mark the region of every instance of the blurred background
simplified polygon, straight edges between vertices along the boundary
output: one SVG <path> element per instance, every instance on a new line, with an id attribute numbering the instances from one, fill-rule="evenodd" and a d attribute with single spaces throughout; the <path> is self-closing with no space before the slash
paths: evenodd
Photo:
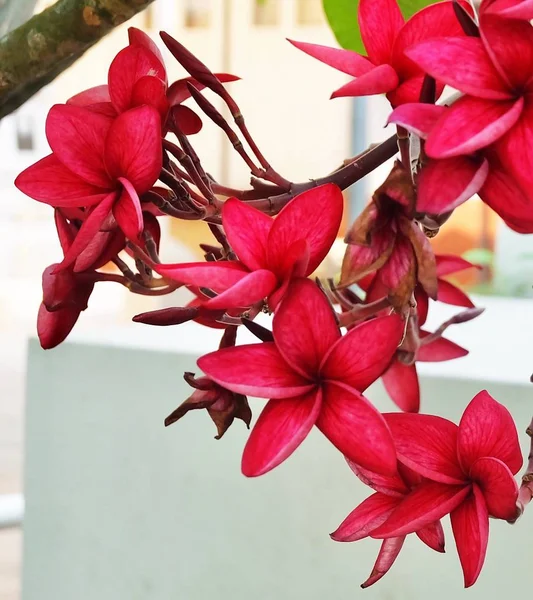
<path id="1" fill-rule="evenodd" d="M 48 265 L 57 261 L 60 255 L 50 207 L 31 200 L 14 189 L 13 180 L 20 171 L 49 152 L 43 128 L 48 108 L 88 87 L 106 82 L 108 66 L 117 51 L 127 44 L 127 26 L 140 27 L 158 40 L 157 31 L 165 29 L 201 58 L 212 70 L 234 73 L 243 80 L 229 85 L 259 146 L 278 171 L 292 181 L 302 181 L 323 175 L 339 166 L 343 161 L 392 133 L 383 128 L 389 107 L 383 98 L 329 100 L 330 93 L 344 83 L 347 77 L 296 50 L 284 38 L 336 45 L 323 14 L 321 0 L 156 0 L 147 10 L 109 35 L 59 78 L 12 115 L 0 122 L 0 271 L 3 277 L 0 286 L 0 495 L 5 524 L 18 520 L 22 507 L 23 432 L 27 340 L 34 335 L 36 315 L 41 296 L 41 272 Z M 531 237 L 514 235 L 481 201 L 474 199 L 459 208 L 434 241 L 436 252 L 459 254 L 484 266 L 479 272 L 467 272 L 457 280 L 472 293 L 496 296 L 525 297 L 532 296 L 533 266 L 533 244 Z M 82 314 L 75 331 L 99 335 L 111 328 L 131 329 L 131 316 L 142 311 L 173 304 L 174 299 L 148 299 L 126 293 L 121 286 L 97 285 L 88 310 Z M 205 121 L 203 130 L 192 141 L 207 170 L 229 186 L 245 188 L 249 175 L 240 160 L 216 128 Z M 0 600 L 19 600 L 22 535 L 20 525 L 0 529 Z M 188 260 L 202 257 L 197 244 L 210 238 L 204 223 L 184 222 L 165 223 L 164 261 Z M 361 209 L 390 166 L 384 167 L 346 193 L 346 226 Z M 337 273 L 344 248 L 340 240 L 323 267 L 324 275 Z M 170 81 L 185 75 L 169 54 L 165 53 Z M 35 6 L 36 13 L 53 2 L 38 1 Z M 133 336 L 143 336 L 143 329 L 133 329 Z M 178 329 L 174 329 L 169 335 L 179 335 Z"/>

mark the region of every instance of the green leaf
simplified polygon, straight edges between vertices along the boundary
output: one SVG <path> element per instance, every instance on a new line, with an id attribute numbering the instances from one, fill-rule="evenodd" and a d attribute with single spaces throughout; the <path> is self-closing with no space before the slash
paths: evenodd
<path id="1" fill-rule="evenodd" d="M 361 38 L 357 16 L 358 10 L 359 0 L 323 0 L 323 8 L 330 26 L 340 46 L 347 49 L 353 50 L 361 54 L 366 54 L 366 52 Z M 398 3 L 405 17 L 408 18 L 421 9 L 440 0 L 398 0 Z"/>

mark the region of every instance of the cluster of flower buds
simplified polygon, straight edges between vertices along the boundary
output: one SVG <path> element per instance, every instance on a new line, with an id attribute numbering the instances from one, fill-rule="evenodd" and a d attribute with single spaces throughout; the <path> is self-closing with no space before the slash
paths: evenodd
<path id="1" fill-rule="evenodd" d="M 163 296 L 185 285 L 195 297 L 189 304 L 136 315 L 134 321 L 154 325 L 176 325 L 190 320 L 224 332 L 219 349 L 197 360 L 203 376 L 184 374 L 194 393 L 165 420 L 169 426 L 193 409 L 206 409 L 221 437 L 236 418 L 249 426 L 252 418 L 247 395 L 268 400 L 251 432 L 241 460 L 244 475 L 257 477 L 279 466 L 300 446 L 315 425 L 374 494 L 357 507 L 331 536 L 337 541 L 354 541 L 369 536 L 384 541 L 366 588 L 388 572 L 410 532 L 434 550 L 444 552 L 444 534 L 439 521 L 449 513 L 467 587 L 479 577 L 487 549 L 489 516 L 514 522 L 533 495 L 533 458 L 519 489 L 514 477 L 523 464 L 515 426 L 507 409 L 482 391 L 469 404 L 458 426 L 441 417 L 419 414 L 420 394 L 416 362 L 458 359 L 468 351 L 442 336 L 450 325 L 467 322 L 482 313 L 446 276 L 476 266 L 454 255 L 435 256 L 430 241 L 457 206 L 477 193 L 517 232 L 533 232 L 533 203 L 528 179 L 533 170 L 532 125 L 533 7 L 531 0 L 482 0 L 478 15 L 465 1 L 443 1 L 425 8 L 405 22 L 395 0 L 359 0 L 359 24 L 367 55 L 305 43 L 291 42 L 306 53 L 354 77 L 334 97 L 385 93 L 393 109 L 388 121 L 398 128 L 389 140 L 348 161 L 328 175 L 302 183 L 293 183 L 271 167 L 249 132 L 237 103 L 222 84 L 238 78 L 214 73 L 172 37 L 162 32 L 163 42 L 190 76 L 169 85 L 162 55 L 151 39 L 131 28 L 129 43 L 112 61 L 107 84 L 83 92 L 50 110 L 45 128 L 52 153 L 20 174 L 15 184 L 30 197 L 53 206 L 64 260 L 45 269 L 38 329 L 42 347 L 51 348 L 67 337 L 98 281 L 118 282 L 134 293 Z M 189 138 L 202 128 L 201 116 L 182 103 L 189 99 L 222 131 L 251 172 L 251 189 L 237 190 L 217 182 L 205 169 Z M 346 235 L 347 248 L 339 278 L 325 282 L 311 279 L 339 234 L 343 213 L 342 191 L 397 154 L 401 156 Z M 159 217 L 204 221 L 215 242 L 203 244 L 205 261 L 171 264 L 161 262 Z M 379 377 L 402 413 L 381 414 L 364 394 Z M 431 299 L 464 308 L 433 332 L 424 330 Z M 234 121 L 231 125 L 208 99 L 206 90 L 221 97 Z M 244 326 L 259 339 L 256 344 L 237 344 L 238 328 Z M 457 100 L 436 104 L 447 84 L 462 93 Z M 253 320 L 261 313 L 273 314 L 271 331 Z M 111 261 L 119 273 L 100 270 Z"/>

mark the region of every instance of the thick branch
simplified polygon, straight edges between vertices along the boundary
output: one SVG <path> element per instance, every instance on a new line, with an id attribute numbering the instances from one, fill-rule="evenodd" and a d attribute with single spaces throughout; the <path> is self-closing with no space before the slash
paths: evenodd
<path id="1" fill-rule="evenodd" d="M 0 119 L 11 113 L 78 59 L 84 52 L 114 28 L 132 17 L 150 4 L 154 0 L 59 0 L 58 2 L 0 39 Z"/>

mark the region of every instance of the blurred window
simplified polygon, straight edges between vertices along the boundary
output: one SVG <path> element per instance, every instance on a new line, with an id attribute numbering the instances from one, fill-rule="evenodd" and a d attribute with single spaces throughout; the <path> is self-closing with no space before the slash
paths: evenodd
<path id="1" fill-rule="evenodd" d="M 280 20 L 280 0 L 251 0 L 254 2 L 253 21 L 253 25 L 264 26 L 275 26 L 279 24 Z"/>
<path id="2" fill-rule="evenodd" d="M 296 21 L 298 25 L 309 26 L 320 25 L 325 23 L 323 9 L 321 0 L 296 0 Z"/>
<path id="3" fill-rule="evenodd" d="M 209 27 L 211 19 L 211 0 L 185 0 L 185 14 L 184 23 L 186 28 L 205 28 Z"/>

